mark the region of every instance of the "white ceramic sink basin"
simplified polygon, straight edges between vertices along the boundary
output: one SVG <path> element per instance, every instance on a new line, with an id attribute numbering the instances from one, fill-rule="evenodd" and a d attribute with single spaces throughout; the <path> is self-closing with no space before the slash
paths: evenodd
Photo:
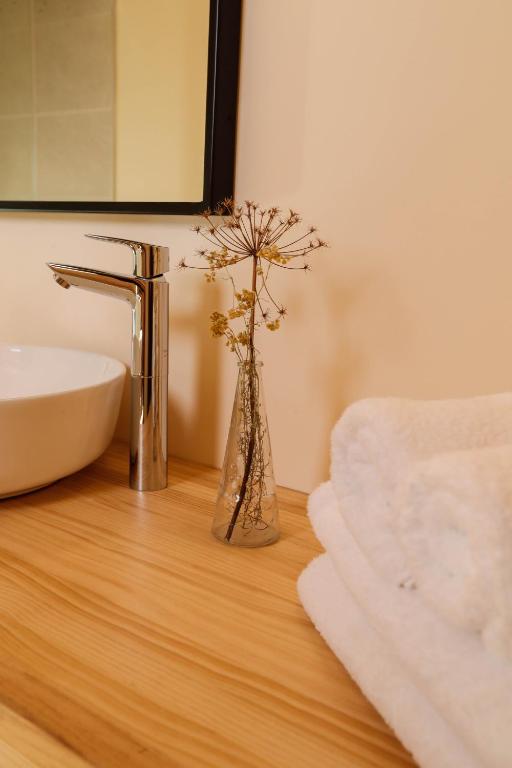
<path id="1" fill-rule="evenodd" d="M 0 345 L 0 498 L 36 489 L 80 469 L 100 456 L 111 442 L 118 417 L 126 368 L 118 361 L 101 355 L 75 350 L 46 347 Z"/>

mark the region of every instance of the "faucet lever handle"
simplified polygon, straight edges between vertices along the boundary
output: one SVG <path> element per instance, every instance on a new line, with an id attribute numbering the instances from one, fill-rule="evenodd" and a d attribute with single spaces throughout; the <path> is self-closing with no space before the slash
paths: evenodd
<path id="1" fill-rule="evenodd" d="M 152 278 L 163 274 L 169 270 L 169 249 L 164 246 L 155 245 L 127 239 L 103 235 L 89 234 L 84 235 L 90 238 L 128 246 L 132 251 L 134 262 L 133 275 L 145 278 Z"/>

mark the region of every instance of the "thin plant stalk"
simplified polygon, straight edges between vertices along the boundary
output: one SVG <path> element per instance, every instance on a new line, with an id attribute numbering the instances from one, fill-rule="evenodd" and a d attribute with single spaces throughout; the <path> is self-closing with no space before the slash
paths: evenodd
<path id="1" fill-rule="evenodd" d="M 232 515 L 226 534 L 226 540 L 229 542 L 231 538 L 247 493 L 247 487 L 252 468 L 256 434 L 256 402 L 254 380 L 256 375 L 255 362 L 254 335 L 255 323 L 255 313 L 256 303 L 254 303 L 252 308 L 250 317 L 249 356 L 249 369 L 248 374 L 249 378 L 250 422 L 250 434 L 244 470 L 239 496 Z M 255 253 L 253 257 L 252 280 L 252 291 L 256 296 L 258 259 Z"/>

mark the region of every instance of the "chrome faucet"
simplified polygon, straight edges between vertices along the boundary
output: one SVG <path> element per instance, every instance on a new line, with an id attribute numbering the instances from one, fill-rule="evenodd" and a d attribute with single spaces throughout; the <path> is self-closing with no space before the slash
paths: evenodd
<path id="1" fill-rule="evenodd" d="M 169 248 L 124 239 L 98 235 L 85 235 L 91 238 L 128 246 L 132 251 L 134 259 L 133 275 L 119 274 L 76 266 L 48 262 L 54 278 L 59 285 L 65 288 L 73 286 L 128 301 L 132 308 L 131 416 L 130 425 L 130 486 L 138 491 L 157 490 L 167 487 L 167 411 L 168 389 L 168 307 L 169 285 L 164 276 L 169 269 Z"/>

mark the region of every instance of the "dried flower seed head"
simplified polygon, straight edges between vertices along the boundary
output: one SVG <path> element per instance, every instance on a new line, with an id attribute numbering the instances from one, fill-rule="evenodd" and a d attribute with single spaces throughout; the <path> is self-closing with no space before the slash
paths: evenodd
<path id="1" fill-rule="evenodd" d="M 230 197 L 226 197 L 222 202 L 223 205 L 225 210 L 230 213 L 232 212 L 235 204 L 233 198 Z"/>
<path id="2" fill-rule="evenodd" d="M 208 209 L 202 214 L 207 223 L 205 227 L 197 226 L 193 230 L 209 243 L 209 248 L 195 252 L 205 266 L 192 266 L 182 260 L 178 266 L 203 270 L 207 283 L 215 282 L 217 275 L 221 274 L 232 283 L 234 296 L 233 306 L 225 314 L 215 313 L 212 317 L 212 335 L 224 337 L 228 348 L 235 352 L 241 361 L 255 359 L 255 331 L 263 326 L 272 331 L 280 328 L 280 322 L 286 315 L 286 309 L 278 304 L 272 294 L 269 279 L 273 268 L 310 271 L 310 263 L 294 266 L 293 261 L 300 257 L 306 258 L 313 251 L 326 246 L 324 241 L 311 237 L 317 230 L 312 225 L 301 232 L 294 229 L 301 221 L 299 214 L 291 208 L 287 214 L 282 214 L 277 206 L 264 208 L 250 199 L 239 205 L 230 197 L 216 205 L 214 214 Z M 231 268 L 247 259 L 252 266 L 252 288 L 238 291 Z M 242 330 L 231 328 L 230 323 L 242 324 Z"/>
<path id="3" fill-rule="evenodd" d="M 236 292 L 235 297 L 237 300 L 239 308 L 244 310 L 251 309 L 254 307 L 256 296 L 255 292 L 245 289 L 240 292 Z"/>
<path id="4" fill-rule="evenodd" d="M 219 337 L 224 335 L 228 329 L 228 318 L 224 314 L 217 312 L 213 312 L 210 317 L 210 328 L 211 332 L 214 337 Z"/>
<path id="5" fill-rule="evenodd" d="M 283 256 L 275 245 L 273 245 L 261 249 L 258 253 L 259 258 L 265 259 L 265 260 L 279 264 L 286 264 L 290 259 L 289 257 Z"/>
<path id="6" fill-rule="evenodd" d="M 226 247 L 224 246 L 221 250 L 217 251 L 216 250 L 208 251 L 204 251 L 204 257 L 208 263 L 211 270 L 216 270 L 224 268 L 230 264 L 232 260 Z"/>

